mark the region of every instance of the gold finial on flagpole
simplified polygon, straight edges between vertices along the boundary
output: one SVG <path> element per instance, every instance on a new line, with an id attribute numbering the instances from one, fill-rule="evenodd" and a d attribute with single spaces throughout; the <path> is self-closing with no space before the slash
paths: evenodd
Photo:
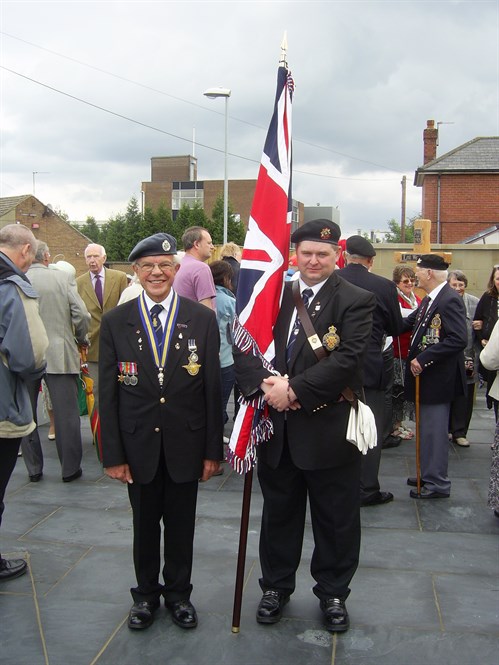
<path id="1" fill-rule="evenodd" d="M 288 68 L 287 57 L 287 51 L 288 47 L 287 40 L 287 31 L 285 31 L 284 34 L 281 44 L 281 56 L 278 64 L 283 66 L 287 69 Z"/>

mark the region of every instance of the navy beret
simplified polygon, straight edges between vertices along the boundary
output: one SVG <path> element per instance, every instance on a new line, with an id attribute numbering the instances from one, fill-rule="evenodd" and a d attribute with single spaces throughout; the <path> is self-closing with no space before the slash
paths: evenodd
<path id="1" fill-rule="evenodd" d="M 417 262 L 417 267 L 421 268 L 437 270 L 445 270 L 449 267 L 449 263 L 445 262 L 443 258 L 436 254 L 427 254 L 421 255 Z"/>
<path id="2" fill-rule="evenodd" d="M 370 258 L 376 256 L 376 252 L 371 242 L 365 238 L 359 235 L 353 235 L 346 240 L 346 244 L 345 248 L 347 253 L 351 255 L 357 255 L 363 257 Z"/>
<path id="3" fill-rule="evenodd" d="M 294 243 L 298 243 L 305 240 L 318 242 L 322 242 L 337 245 L 340 238 L 341 232 L 340 228 L 336 223 L 326 219 L 317 219 L 307 222 L 292 233 L 291 240 Z"/>
<path id="4" fill-rule="evenodd" d="M 157 233 L 138 242 L 128 257 L 128 261 L 132 262 L 141 257 L 165 255 L 173 255 L 177 253 L 175 238 L 169 234 L 165 233 Z"/>

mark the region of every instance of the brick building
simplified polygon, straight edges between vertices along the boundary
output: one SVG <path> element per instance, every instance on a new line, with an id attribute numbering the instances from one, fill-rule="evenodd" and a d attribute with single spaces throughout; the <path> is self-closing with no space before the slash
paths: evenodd
<path id="1" fill-rule="evenodd" d="M 151 181 L 142 182 L 143 206 L 156 210 L 162 202 L 172 212 L 174 217 L 184 204 L 192 206 L 197 202 L 210 218 L 216 202 L 219 197 L 223 197 L 224 180 L 210 180 L 198 181 L 197 176 L 197 158 L 190 155 L 180 156 L 151 157 Z M 257 180 L 228 180 L 228 191 L 229 203 L 234 213 L 247 228 Z M 293 228 L 303 221 L 303 204 L 293 200 Z"/>
<path id="2" fill-rule="evenodd" d="M 499 224 L 499 137 L 478 137 L 437 158 L 438 132 L 434 120 L 428 120 L 426 128 L 423 133 L 424 153 L 424 165 L 416 170 L 414 184 L 422 188 L 422 217 L 432 220 L 431 239 L 432 243 L 459 243 L 467 241 L 471 236 L 479 236 Z"/>
<path id="3" fill-rule="evenodd" d="M 87 270 L 84 257 L 84 250 L 91 241 L 80 232 L 60 217 L 49 207 L 45 205 L 32 195 L 25 195 L 14 197 L 0 198 L 0 228 L 12 223 L 19 223 L 31 229 L 36 238 L 47 243 L 50 249 L 52 261 L 65 260 L 72 264 L 79 275 Z"/>

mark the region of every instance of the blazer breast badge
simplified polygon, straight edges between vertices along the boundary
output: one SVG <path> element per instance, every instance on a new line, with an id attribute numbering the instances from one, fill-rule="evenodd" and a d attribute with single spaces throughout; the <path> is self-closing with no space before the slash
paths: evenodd
<path id="1" fill-rule="evenodd" d="M 337 330 L 335 326 L 330 326 L 327 333 L 322 338 L 323 345 L 328 351 L 332 351 L 337 348 L 340 342 L 340 338 L 338 334 L 337 335 Z"/>

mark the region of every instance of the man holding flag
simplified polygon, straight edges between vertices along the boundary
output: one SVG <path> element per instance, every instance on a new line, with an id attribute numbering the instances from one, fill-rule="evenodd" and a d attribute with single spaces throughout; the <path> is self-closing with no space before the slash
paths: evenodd
<path id="1" fill-rule="evenodd" d="M 326 628 L 333 632 L 344 632 L 350 627 L 345 601 L 349 593 L 349 584 L 357 568 L 360 544 L 360 508 L 359 489 L 361 456 L 359 450 L 345 439 L 350 406 L 341 393 L 348 387 L 358 393 L 362 386 L 362 363 L 370 333 L 375 299 L 373 295 L 343 280 L 334 273 L 340 235 L 340 228 L 330 220 L 318 219 L 304 224 L 290 238 L 296 245 L 297 264 L 300 276 L 296 283 L 318 337 L 327 352 L 326 357 L 319 361 L 299 320 L 293 298 L 292 283 L 286 284 L 280 309 L 273 331 L 274 371 L 256 354 L 235 349 L 237 383 L 247 400 L 263 394 L 274 432 L 258 449 L 258 475 L 264 499 L 260 540 L 261 586 L 263 593 L 256 615 L 258 623 L 270 624 L 280 621 L 283 608 L 295 588 L 296 571 L 300 562 L 308 494 L 315 545 L 311 563 L 311 572 L 316 582 L 314 592 L 319 599 Z"/>

